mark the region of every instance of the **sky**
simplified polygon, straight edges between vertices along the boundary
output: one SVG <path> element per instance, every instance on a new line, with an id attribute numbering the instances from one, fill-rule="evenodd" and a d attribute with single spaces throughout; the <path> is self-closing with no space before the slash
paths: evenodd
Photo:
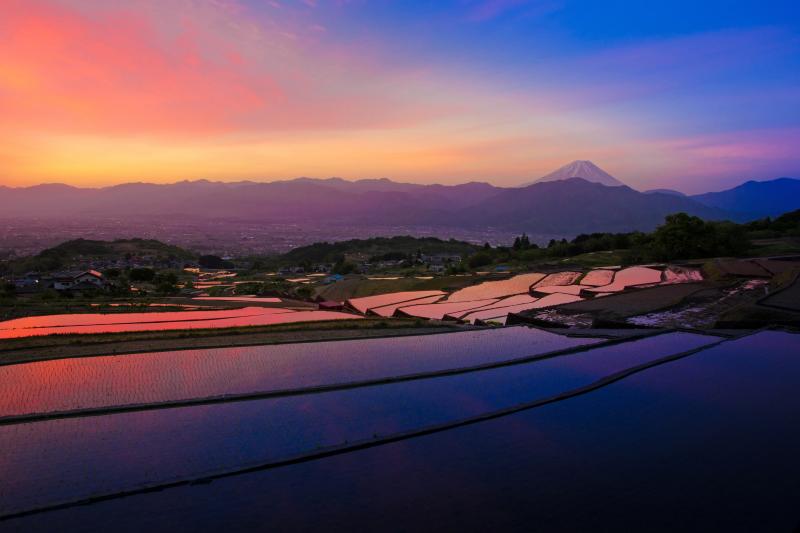
<path id="1" fill-rule="evenodd" d="M 510 187 L 528 182 L 576 159 L 588 159 L 636 189 L 672 188 L 691 193 L 724 189 L 750 179 L 800 177 L 800 8 L 795 1 L 673 1 L 665 2 L 533 0 L 0 0 L 0 184 L 16 187 L 57 181 L 79 186 L 100 186 L 132 181 L 169 182 L 191 179 L 270 181 L 298 177 L 388 178 L 406 182 L 451 184 L 477 180 Z"/>

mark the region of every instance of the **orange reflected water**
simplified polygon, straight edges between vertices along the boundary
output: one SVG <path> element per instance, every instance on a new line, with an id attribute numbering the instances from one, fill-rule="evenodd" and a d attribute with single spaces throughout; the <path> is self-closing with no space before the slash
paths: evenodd
<path id="1" fill-rule="evenodd" d="M 405 291 L 358 298 L 352 298 L 347 301 L 348 304 L 359 312 L 364 313 L 373 308 L 382 307 L 396 303 L 405 302 L 422 298 L 434 296 L 444 296 L 445 292 L 436 290 L 430 291 Z"/>
<path id="2" fill-rule="evenodd" d="M 662 282 L 662 272 L 651 268 L 638 266 L 623 269 L 616 273 L 613 284 L 587 289 L 588 292 L 598 292 L 603 293 L 624 291 L 623 290 L 628 287 Z"/>
<path id="3" fill-rule="evenodd" d="M 546 276 L 540 273 L 530 273 L 518 275 L 508 279 L 499 281 L 490 281 L 456 291 L 448 297 L 448 302 L 475 300 L 490 298 L 500 298 L 517 294 L 527 293 L 532 285 L 536 284 Z"/>
<path id="4" fill-rule="evenodd" d="M 401 307 L 398 311 L 400 315 L 432 319 L 441 319 L 448 314 L 477 308 L 496 303 L 498 299 L 485 299 L 480 300 L 457 302 L 452 302 L 448 301 L 429 305 L 413 305 Z"/>
<path id="5" fill-rule="evenodd" d="M 602 286 L 611 284 L 613 280 L 615 272 L 611 270 L 598 269 L 590 271 L 581 281 L 581 285 Z"/>
<path id="6" fill-rule="evenodd" d="M 406 302 L 395 303 L 380 307 L 376 307 L 369 309 L 369 313 L 384 317 L 390 317 L 394 316 L 395 312 L 398 308 L 410 306 L 422 306 L 422 304 L 432 304 L 442 299 L 442 294 L 430 297 L 422 298 Z"/>
<path id="7" fill-rule="evenodd" d="M 346 313 L 323 311 L 293 311 L 288 309 L 255 307 L 235 310 L 162 313 L 122 313 L 110 315 L 91 314 L 55 315 L 18 319 L 0 323 L 0 339 L 5 339 L 57 334 L 85 334 L 218 328 L 225 328 L 329 320 L 356 319 L 361 317 Z"/>
<path id="8" fill-rule="evenodd" d="M 460 319 L 473 323 L 479 320 L 486 320 L 505 317 L 510 313 L 515 313 L 532 309 L 542 308 L 574 302 L 583 300 L 579 296 L 555 293 L 536 300 L 530 303 L 526 303 L 510 306 L 498 306 L 488 308 L 465 315 Z"/>

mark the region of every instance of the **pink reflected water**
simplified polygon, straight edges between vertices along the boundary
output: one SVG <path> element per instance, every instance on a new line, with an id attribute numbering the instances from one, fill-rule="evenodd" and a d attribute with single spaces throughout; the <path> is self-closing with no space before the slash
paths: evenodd
<path id="1" fill-rule="evenodd" d="M 224 296 L 222 297 L 196 297 L 192 300 L 209 301 L 219 301 L 242 302 L 276 303 L 281 303 L 281 298 L 272 297 L 239 296 Z"/>
<path id="2" fill-rule="evenodd" d="M 413 305 L 432 304 L 441 300 L 443 296 L 437 295 L 405 302 L 394 303 L 386 306 L 370 308 L 369 313 L 384 317 L 392 317 L 398 308 L 405 306 Z"/>
<path id="3" fill-rule="evenodd" d="M 333 320 L 358 319 L 362 317 L 347 313 L 323 311 L 293 311 L 288 309 L 259 307 L 225 311 L 169 313 L 158 313 L 158 315 L 176 315 L 172 321 L 154 321 L 150 319 L 154 313 L 122 313 L 111 315 L 56 315 L 41 317 L 33 317 L 0 323 L 0 339 L 5 339 L 58 334 L 88 334 L 130 332 L 222 328 Z M 9 329 L 7 324 L 24 319 L 29 326 Z M 143 321 L 135 322 L 134 315 L 148 315 Z M 215 312 L 211 317 L 198 315 L 207 315 Z M 87 317 L 82 324 L 81 317 Z M 34 319 L 42 319 L 38 324 Z"/>
<path id="4" fill-rule="evenodd" d="M 513 313 L 575 302 L 584 299 L 578 296 L 566 294 L 551 294 L 531 302 L 509 306 L 497 306 L 488 308 L 465 315 L 461 319 L 474 324 L 477 320 L 483 320 L 498 319 L 506 317 L 509 313 Z"/>
<path id="5" fill-rule="evenodd" d="M 410 291 L 398 292 L 358 298 L 352 298 L 346 301 L 354 309 L 361 313 L 366 313 L 369 309 L 390 305 L 395 303 L 406 302 L 422 298 L 434 296 L 443 296 L 447 293 L 437 290 L 429 291 Z"/>
<path id="6" fill-rule="evenodd" d="M 534 285 L 533 289 L 538 289 L 538 287 L 560 286 L 564 286 L 573 284 L 581 276 L 581 272 L 567 271 L 554 273 L 548 275 L 538 283 Z"/>
<path id="7" fill-rule="evenodd" d="M 488 305 L 496 303 L 498 299 L 486 299 L 460 302 L 452 302 L 448 301 L 429 305 L 415 305 L 400 307 L 398 311 L 399 315 L 431 319 L 441 319 L 447 314 L 479 308 Z"/>
<path id="8" fill-rule="evenodd" d="M 480 284 L 462 289 L 453 293 L 448 297 L 447 301 L 452 302 L 484 299 L 489 298 L 500 298 L 517 294 L 527 293 L 531 286 L 541 281 L 546 275 L 539 273 L 530 273 L 517 275 L 505 280 L 484 282 Z"/>
<path id="9" fill-rule="evenodd" d="M 646 267 L 637 267 L 626 268 L 617 272 L 613 283 L 608 285 L 587 289 L 587 292 L 598 292 L 602 293 L 617 292 L 623 291 L 627 287 L 657 283 L 662 282 L 662 272 L 658 270 Z"/>
<path id="10" fill-rule="evenodd" d="M 239 309 L 204 311 L 194 311 L 126 313 L 101 314 L 97 313 L 48 315 L 27 317 L 0 322 L 0 331 L 8 329 L 25 329 L 47 327 L 87 326 L 96 325 L 171 322 L 232 318 L 261 315 L 265 312 L 265 308 L 253 307 Z M 267 309 L 266 312 L 292 312 L 290 309 Z"/>
<path id="11" fill-rule="evenodd" d="M 591 271 L 581 280 L 581 284 L 592 286 L 602 286 L 611 284 L 613 280 L 615 272 L 611 270 L 596 269 Z"/>
<path id="12" fill-rule="evenodd" d="M 545 294 L 552 294 L 556 293 L 565 294 L 579 295 L 582 290 L 592 288 L 592 287 L 585 285 L 556 285 L 554 286 L 538 286 L 532 289 L 534 293 Z"/>
<path id="13" fill-rule="evenodd" d="M 491 308 L 507 307 L 526 304 L 530 304 L 540 299 L 529 294 L 521 294 L 504 298 L 483 306 L 465 310 L 449 313 L 444 318 L 458 320 L 471 313 Z"/>
<path id="14" fill-rule="evenodd" d="M 143 404 L 312 387 L 463 367 L 513 359 L 597 342 L 597 339 L 573 338 L 525 327 L 515 327 L 502 330 L 477 330 L 412 336 L 244 347 L 174 351 L 65 359 L 4 366 L 0 366 L 0 378 L 5 394 L 0 395 L 0 417 L 106 407 Z"/>

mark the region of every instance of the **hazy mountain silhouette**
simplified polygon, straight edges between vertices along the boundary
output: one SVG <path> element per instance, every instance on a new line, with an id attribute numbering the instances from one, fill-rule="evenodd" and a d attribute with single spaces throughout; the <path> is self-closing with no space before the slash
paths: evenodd
<path id="1" fill-rule="evenodd" d="M 745 220 L 770 216 L 776 216 L 786 212 L 800 208 L 800 180 L 786 177 L 768 181 L 749 181 L 731 189 L 691 196 L 692 199 L 701 203 L 731 212 L 737 219 Z"/>
<path id="2" fill-rule="evenodd" d="M 473 207 L 472 213 L 481 213 L 484 223 L 503 228 L 520 228 L 532 233 L 588 233 L 602 231 L 621 232 L 635 230 L 649 230 L 662 223 L 666 215 L 677 212 L 684 212 L 707 219 L 726 219 L 726 211 L 700 204 L 690 199 L 662 193 L 640 193 L 626 186 L 610 187 L 578 178 L 537 183 L 524 188 L 507 190 Z M 470 222 L 470 212 L 460 222 L 465 225 Z"/>
<path id="3" fill-rule="evenodd" d="M 369 226 L 424 226 L 479 229 L 488 227 L 510 231 L 569 235 L 583 232 L 649 230 L 661 223 L 665 215 L 681 211 L 709 219 L 741 219 L 774 214 L 800 208 L 800 181 L 785 178 L 768 182 L 749 182 L 732 190 L 691 197 L 679 196 L 671 192 L 638 192 L 626 186 L 607 186 L 581 178 L 545 181 L 518 188 L 503 188 L 476 182 L 450 186 L 399 183 L 386 179 L 347 181 L 339 178 L 323 179 L 300 178 L 293 180 L 265 183 L 249 181 L 226 183 L 203 180 L 163 184 L 133 183 L 101 188 L 79 188 L 55 183 L 24 188 L 0 187 L 0 218 L 79 219 L 124 219 L 135 217 L 181 217 L 195 221 L 230 219 L 271 223 L 355 224 Z"/>

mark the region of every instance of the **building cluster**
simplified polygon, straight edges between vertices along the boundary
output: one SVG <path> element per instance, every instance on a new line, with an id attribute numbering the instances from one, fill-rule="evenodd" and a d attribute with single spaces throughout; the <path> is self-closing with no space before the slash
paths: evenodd
<path id="1" fill-rule="evenodd" d="M 79 271 L 60 272 L 44 275 L 34 272 L 30 272 L 18 277 L 11 277 L 6 281 L 12 284 L 17 293 L 31 293 L 51 289 L 61 292 L 106 290 L 110 285 L 101 272 L 94 270 Z"/>

